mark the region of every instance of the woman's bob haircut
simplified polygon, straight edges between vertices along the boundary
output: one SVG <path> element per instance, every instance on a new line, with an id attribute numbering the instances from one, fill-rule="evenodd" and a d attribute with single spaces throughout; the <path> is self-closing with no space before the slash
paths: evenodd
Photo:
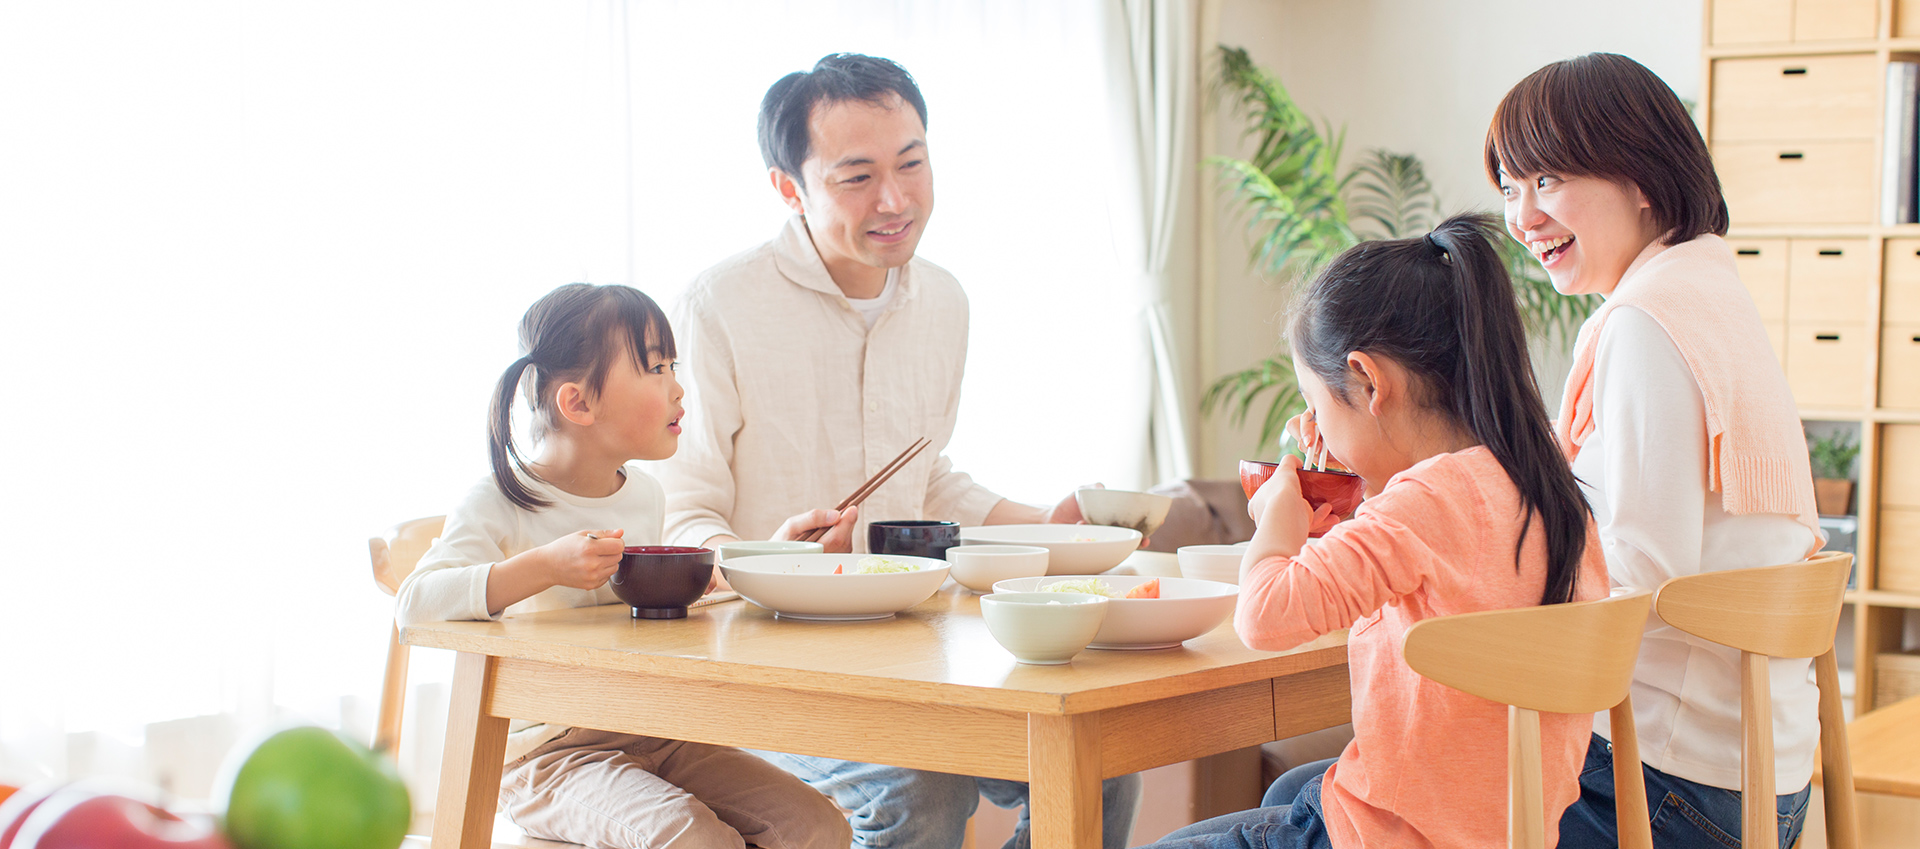
<path id="1" fill-rule="evenodd" d="M 1618 54 L 1593 53 L 1543 66 L 1513 87 L 1497 107 L 1485 143 L 1485 162 L 1489 179 L 1498 187 L 1504 179 L 1524 180 L 1543 175 L 1597 177 L 1637 187 L 1649 202 L 1664 245 L 1675 245 L 1708 233 L 1725 235 L 1730 218 L 1707 146 L 1677 95 L 1657 76 L 1636 61 Z"/>

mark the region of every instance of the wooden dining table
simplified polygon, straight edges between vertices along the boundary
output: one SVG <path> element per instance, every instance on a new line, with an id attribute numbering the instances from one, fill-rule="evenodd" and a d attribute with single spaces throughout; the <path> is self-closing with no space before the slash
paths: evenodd
<path id="1" fill-rule="evenodd" d="M 1029 782 L 1033 845 L 1050 849 L 1095 849 L 1101 845 L 1101 781 L 1108 778 L 1251 746 L 1345 723 L 1350 715 L 1344 631 L 1283 653 L 1255 651 L 1240 643 L 1229 622 L 1176 648 L 1146 651 L 1086 650 L 1062 667 L 1021 665 L 987 633 L 976 594 L 950 581 L 930 599 L 885 621 L 828 622 L 785 619 L 743 600 L 694 608 L 685 620 L 633 620 L 624 604 L 555 610 L 482 621 L 423 623 L 403 629 L 406 644 L 457 651 L 432 847 L 479 849 L 490 846 L 509 722 L 513 718 L 652 736 Z M 1129 559 L 1128 571 L 1164 571 L 1172 556 L 1142 552 Z"/>

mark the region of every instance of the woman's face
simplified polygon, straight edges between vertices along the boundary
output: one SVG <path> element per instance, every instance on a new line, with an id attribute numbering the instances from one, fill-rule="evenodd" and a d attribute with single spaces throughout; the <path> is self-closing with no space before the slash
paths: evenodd
<path id="1" fill-rule="evenodd" d="M 1600 177 L 1545 174 L 1518 176 L 1500 173 L 1507 230 L 1544 266 L 1556 290 L 1565 295 L 1610 294 L 1628 267 L 1660 233 L 1653 220 L 1649 202 L 1637 186 Z"/>

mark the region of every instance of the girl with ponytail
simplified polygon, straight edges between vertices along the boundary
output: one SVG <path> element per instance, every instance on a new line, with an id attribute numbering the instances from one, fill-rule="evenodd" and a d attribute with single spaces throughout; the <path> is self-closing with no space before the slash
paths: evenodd
<path id="1" fill-rule="evenodd" d="M 667 317 L 647 295 L 626 286 L 573 284 L 560 287 L 533 304 L 519 324 L 520 354 L 496 384 L 488 420 L 491 474 L 472 487 L 446 520 L 445 529 L 398 591 L 396 619 L 401 626 L 422 621 L 497 619 L 509 613 L 620 603 L 608 584 L 626 546 L 660 544 L 665 498 L 659 483 L 631 460 L 664 460 L 676 451 L 684 394 L 674 375 L 676 350 Z M 530 836 L 582 845 L 739 846 L 845 849 L 852 833 L 838 809 L 806 784 L 760 758 L 736 749 L 516 720 L 510 728 L 500 806 Z M 529 459 L 513 439 L 513 414 L 523 389 L 538 452 Z M 832 521 L 826 510 L 790 519 L 783 532 L 798 533 Z"/>
<path id="2" fill-rule="evenodd" d="M 1427 617 L 1601 598 L 1607 593 L 1605 568 L 1586 503 L 1558 447 L 1532 375 L 1523 328 L 1508 276 L 1492 240 L 1499 236 L 1493 218 L 1462 215 L 1420 238 L 1362 243 L 1331 261 L 1298 300 L 1289 333 L 1298 382 L 1310 409 L 1288 428 L 1362 477 L 1368 496 L 1354 515 L 1308 546 L 1313 513 L 1299 492 L 1297 458 L 1289 457 L 1249 503 L 1257 528 L 1243 561 L 1235 628 L 1251 648 L 1284 650 L 1347 627 L 1355 738 L 1338 759 L 1298 767 L 1274 782 L 1260 808 L 1203 822 L 1169 835 L 1165 847 L 1234 847 L 1493 846 L 1506 842 L 1507 708 L 1425 680 L 1407 666 L 1399 651 L 1406 630 Z M 1542 767 L 1550 823 L 1576 799 L 1591 720 L 1587 715 L 1542 715 Z"/>

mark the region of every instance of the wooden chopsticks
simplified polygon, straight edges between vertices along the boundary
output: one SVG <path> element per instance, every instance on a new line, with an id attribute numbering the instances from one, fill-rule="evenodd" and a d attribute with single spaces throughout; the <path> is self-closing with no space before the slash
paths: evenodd
<path id="1" fill-rule="evenodd" d="M 835 507 L 836 512 L 843 511 L 850 507 L 859 505 L 874 491 L 927 447 L 932 443 L 924 437 L 917 440 L 891 462 Z M 826 534 L 831 526 L 823 526 L 811 530 L 799 537 L 800 541 L 814 542 Z"/>

